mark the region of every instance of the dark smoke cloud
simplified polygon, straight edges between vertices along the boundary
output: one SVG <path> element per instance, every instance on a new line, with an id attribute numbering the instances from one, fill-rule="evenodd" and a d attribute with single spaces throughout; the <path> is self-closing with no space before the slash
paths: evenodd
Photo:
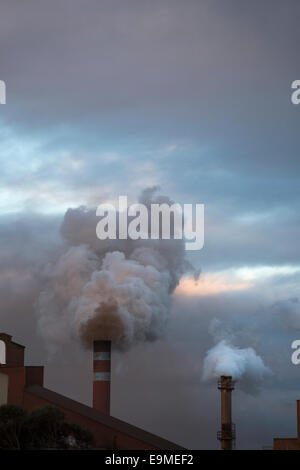
<path id="1" fill-rule="evenodd" d="M 49 349 L 54 350 L 68 338 L 80 339 L 84 345 L 90 346 L 93 339 L 111 339 L 115 345 L 124 348 L 128 347 L 139 341 L 152 341 L 163 336 L 165 332 L 170 310 L 170 296 L 179 282 L 181 275 L 192 268 L 186 260 L 183 240 L 109 240 L 101 241 L 96 238 L 96 226 L 99 219 L 95 217 L 95 210 L 83 208 L 67 210 L 61 229 L 65 244 L 65 250 L 59 258 L 50 261 L 44 271 L 45 285 L 37 303 L 37 313 L 39 330 L 49 345 Z M 156 187 L 143 192 L 140 199 L 149 208 L 152 202 L 163 203 L 171 203 L 169 198 L 155 195 Z"/>

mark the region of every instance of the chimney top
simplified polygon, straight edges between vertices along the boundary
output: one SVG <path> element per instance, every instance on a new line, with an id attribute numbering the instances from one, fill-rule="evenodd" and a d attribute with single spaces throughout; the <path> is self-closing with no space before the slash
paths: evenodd
<path id="1" fill-rule="evenodd" d="M 218 381 L 218 389 L 221 390 L 234 390 L 234 387 L 235 383 L 232 379 L 232 376 L 226 376 L 222 375 L 220 379 Z"/>

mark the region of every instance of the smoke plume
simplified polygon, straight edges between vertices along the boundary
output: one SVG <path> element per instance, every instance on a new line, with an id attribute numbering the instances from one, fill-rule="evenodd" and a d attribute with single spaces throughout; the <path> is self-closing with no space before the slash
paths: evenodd
<path id="1" fill-rule="evenodd" d="M 110 339 L 121 348 L 127 348 L 136 342 L 159 339 L 164 333 L 170 310 L 170 296 L 177 285 L 182 274 L 191 268 L 184 258 L 185 253 L 183 240 L 98 240 L 96 236 L 96 225 L 99 220 L 95 214 L 95 210 L 80 208 L 67 210 L 61 229 L 64 245 L 62 253 L 53 261 L 49 262 L 43 274 L 44 287 L 37 302 L 37 312 L 39 329 L 53 351 L 69 337 L 81 340 L 82 344 L 89 346 L 94 339 Z M 172 202 L 164 197 L 154 197 L 155 190 L 146 190 L 141 197 L 141 201 L 148 206 L 153 202 Z"/>
<path id="2" fill-rule="evenodd" d="M 249 392 L 256 390 L 265 377 L 271 373 L 270 369 L 265 366 L 263 361 L 260 356 L 258 356 L 253 348 L 249 348 L 241 349 L 232 345 L 225 340 L 221 340 L 217 345 L 210 349 L 207 353 L 204 361 L 203 376 L 203 380 L 212 380 L 221 376 L 232 376 L 233 380 L 241 380 L 242 386 L 244 385 L 244 389 Z"/>

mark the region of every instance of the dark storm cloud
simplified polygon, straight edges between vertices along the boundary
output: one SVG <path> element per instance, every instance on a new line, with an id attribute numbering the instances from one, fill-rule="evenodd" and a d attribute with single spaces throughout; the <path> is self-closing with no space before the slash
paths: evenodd
<path id="1" fill-rule="evenodd" d="M 237 129 L 244 130 L 238 123 L 244 116 L 251 122 L 264 122 L 272 115 L 280 124 L 281 118 L 276 116 L 275 96 L 283 104 L 288 93 L 289 81 L 297 72 L 297 52 L 293 45 L 299 38 L 298 28 L 299 6 L 296 1 L 285 2 L 284 8 L 280 1 L 251 2 L 251 7 L 241 8 L 239 1 L 164 1 L 148 3 L 137 1 L 90 1 L 88 7 L 84 1 L 72 0 L 52 2 L 29 0 L 25 3 L 2 1 L 0 27 L 2 72 L 10 90 L 9 113 L 20 112 L 36 123 L 47 121 L 64 124 L 76 121 L 81 125 L 86 123 L 86 119 L 98 127 L 116 124 L 119 132 L 121 125 L 142 125 L 157 119 L 157 112 L 160 112 L 156 133 L 169 126 L 188 135 L 203 128 L 203 136 L 207 136 L 206 127 L 213 127 L 223 137 L 228 131 L 224 124 L 224 118 L 229 110 Z M 260 110 L 265 112 L 257 113 L 258 100 Z M 254 103 L 253 96 L 260 97 Z"/>
<path id="2" fill-rule="evenodd" d="M 94 205 L 123 193 L 135 198 L 144 186 L 158 184 L 179 203 L 202 202 L 206 205 L 206 248 L 192 257 L 193 264 L 204 272 L 243 267 L 299 265 L 299 109 L 290 103 L 290 83 L 300 75 L 298 51 L 300 7 L 298 1 L 256 0 L 248 3 L 237 0 L 163 0 L 159 1 L 59 0 L 2 0 L 0 8 L 0 78 L 7 82 L 7 104 L 1 108 L 0 181 L 1 213 L 23 210 L 21 215 L 0 217 L 0 293 L 1 329 L 13 334 L 16 340 L 27 345 L 27 362 L 39 363 L 48 360 L 43 344 L 37 333 L 33 311 L 40 288 L 40 272 L 61 249 L 59 226 L 62 218 L 33 214 L 38 211 L 63 213 L 69 206 Z M 112 414 L 189 447 L 215 449 L 219 399 L 216 387 L 201 383 L 203 357 L 215 341 L 208 333 L 212 319 L 219 318 L 227 329 L 232 330 L 237 347 L 253 347 L 273 372 L 272 380 L 266 381 L 258 397 L 249 396 L 236 386 L 233 417 L 237 424 L 239 448 L 257 448 L 271 443 L 274 436 L 291 436 L 295 434 L 295 401 L 298 397 L 298 369 L 290 363 L 290 345 L 297 333 L 282 327 L 283 318 L 274 319 L 273 303 L 298 296 L 299 273 L 293 271 L 264 278 L 248 290 L 201 297 L 175 295 L 167 340 L 148 346 L 141 345 L 124 355 L 114 354 Z M 91 401 L 91 358 L 70 341 L 46 368 L 46 385 L 86 403 Z"/>
<path id="3" fill-rule="evenodd" d="M 4 115 L 22 138 L 23 127 L 37 139 L 47 137 L 47 144 L 38 149 L 44 164 L 31 175 L 37 181 L 47 181 L 58 186 L 66 185 L 73 193 L 76 187 L 83 192 L 89 185 L 98 183 L 100 174 L 108 182 L 113 170 L 115 182 L 129 182 L 140 161 L 153 160 L 164 184 L 169 176 L 170 189 L 180 194 L 225 204 L 232 203 L 235 211 L 258 210 L 262 207 L 278 206 L 299 199 L 295 176 L 299 170 L 298 147 L 296 140 L 299 112 L 290 104 L 290 83 L 298 74 L 298 59 L 295 45 L 299 40 L 299 4 L 293 0 L 283 4 L 278 1 L 252 2 L 250 6 L 241 8 L 239 1 L 197 1 L 127 2 L 91 1 L 88 7 L 83 1 L 39 2 L 30 0 L 25 3 L 2 2 L 0 24 L 1 63 L 10 94 Z M 80 172 L 63 170 L 62 152 L 86 161 Z M 161 147 L 167 145 L 169 141 L 184 142 L 183 149 L 158 162 L 156 157 Z M 103 156 L 110 151 L 118 155 L 117 161 Z M 210 149 L 203 155 L 199 149 L 203 146 Z"/>

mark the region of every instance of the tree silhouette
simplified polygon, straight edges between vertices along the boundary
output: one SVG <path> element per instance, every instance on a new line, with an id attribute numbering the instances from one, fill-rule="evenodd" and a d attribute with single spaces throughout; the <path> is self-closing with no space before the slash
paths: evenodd
<path id="1" fill-rule="evenodd" d="M 2 405 L 0 408 L 0 449 L 45 449 L 49 448 L 64 449 L 86 449 L 91 448 L 94 444 L 94 438 L 91 432 L 82 428 L 78 425 L 73 423 L 69 423 L 65 421 L 65 414 L 60 410 L 52 406 L 48 406 L 34 410 L 29 414 L 21 407 L 13 405 Z"/>

